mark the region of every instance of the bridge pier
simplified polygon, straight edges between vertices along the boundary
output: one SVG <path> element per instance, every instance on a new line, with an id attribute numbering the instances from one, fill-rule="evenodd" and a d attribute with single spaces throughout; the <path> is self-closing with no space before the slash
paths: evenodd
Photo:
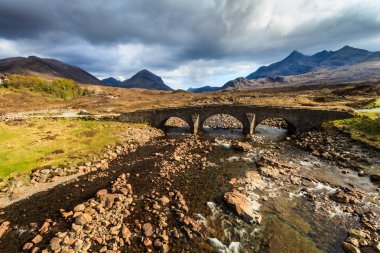
<path id="1" fill-rule="evenodd" d="M 247 121 L 243 121 L 243 134 L 246 135 L 253 135 L 255 131 L 255 121 L 256 115 L 253 113 L 247 113 L 245 114 Z"/>
<path id="2" fill-rule="evenodd" d="M 200 119 L 199 114 L 192 114 L 191 117 L 192 123 L 190 127 L 193 134 L 198 134 L 199 130 L 199 117 Z"/>

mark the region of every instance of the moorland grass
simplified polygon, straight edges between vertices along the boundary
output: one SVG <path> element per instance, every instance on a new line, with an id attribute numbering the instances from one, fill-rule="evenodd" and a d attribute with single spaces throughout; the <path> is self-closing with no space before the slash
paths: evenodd
<path id="1" fill-rule="evenodd" d="M 375 98 L 377 99 L 374 99 L 369 103 L 364 106 L 363 109 L 371 109 L 380 107 L 380 98 Z"/>
<path id="2" fill-rule="evenodd" d="M 0 122 L 0 178 L 5 180 L 9 177 L 29 172 L 35 168 L 42 168 L 46 166 L 61 165 L 71 162 L 74 164 L 87 160 L 101 151 L 101 149 L 110 144 L 124 143 L 126 130 L 131 126 L 127 124 L 108 121 L 89 121 L 69 119 L 30 119 L 25 121 Z"/>
<path id="3" fill-rule="evenodd" d="M 377 148 L 380 148 L 380 113 L 370 113 L 355 113 L 355 117 L 348 119 L 332 121 L 331 124 L 337 128 L 346 130 L 350 133 L 352 138 L 366 143 Z"/>

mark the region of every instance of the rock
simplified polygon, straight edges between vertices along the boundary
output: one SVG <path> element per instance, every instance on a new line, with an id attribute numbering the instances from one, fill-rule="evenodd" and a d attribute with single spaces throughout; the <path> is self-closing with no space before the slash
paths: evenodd
<path id="1" fill-rule="evenodd" d="M 350 194 L 340 190 L 338 190 L 330 196 L 331 199 L 337 202 L 346 204 L 350 203 L 351 204 L 357 204 L 361 201 L 360 200 L 356 194 Z"/>
<path id="2" fill-rule="evenodd" d="M 249 221 L 255 221 L 260 224 L 262 218 L 258 211 L 260 207 L 260 205 L 257 201 L 253 200 L 250 200 L 249 197 L 243 194 L 236 190 L 232 191 L 234 192 L 228 192 L 224 194 L 224 199 L 226 203 L 233 207 L 237 214 L 241 216 Z"/>
<path id="3" fill-rule="evenodd" d="M 78 215 L 75 220 L 75 224 L 80 225 L 84 225 L 89 222 L 91 222 L 92 218 L 91 215 L 87 214 L 88 213 L 85 213 Z"/>
<path id="4" fill-rule="evenodd" d="M 27 243 L 23 246 L 23 250 L 25 251 L 29 250 L 34 246 L 33 243 L 29 242 Z"/>
<path id="5" fill-rule="evenodd" d="M 280 175 L 280 173 L 279 169 L 267 166 L 263 166 L 259 168 L 260 173 L 263 175 L 270 177 L 274 179 L 278 179 Z"/>
<path id="6" fill-rule="evenodd" d="M 34 237 L 32 241 L 35 245 L 36 244 L 40 243 L 43 239 L 44 238 L 40 235 L 38 235 Z"/>
<path id="7" fill-rule="evenodd" d="M 254 149 L 254 148 L 251 144 L 242 142 L 237 142 L 233 144 L 232 145 L 231 147 L 235 150 L 244 152 L 253 151 Z"/>
<path id="8" fill-rule="evenodd" d="M 130 244 L 130 242 L 129 238 L 130 238 L 132 234 L 128 227 L 124 225 L 122 227 L 122 235 L 125 241 L 129 244 Z"/>
<path id="9" fill-rule="evenodd" d="M 84 204 L 80 204 L 76 206 L 76 208 L 75 206 L 73 210 L 76 212 L 83 212 L 85 210 L 86 206 Z"/>
<path id="10" fill-rule="evenodd" d="M 16 180 L 11 182 L 11 186 L 15 188 L 18 188 L 24 185 L 24 182 L 20 180 Z"/>
<path id="11" fill-rule="evenodd" d="M 30 252 L 32 253 L 36 253 L 40 252 L 40 248 L 38 247 L 34 247 L 32 251 Z M 62 253 L 62 251 L 60 252 Z"/>
<path id="12" fill-rule="evenodd" d="M 75 250 L 69 248 L 65 248 L 61 250 L 60 253 L 75 253 Z"/>
<path id="13" fill-rule="evenodd" d="M 0 239 L 9 228 L 10 222 L 6 221 L 4 221 L 0 226 Z"/>
<path id="14" fill-rule="evenodd" d="M 61 250 L 61 244 L 60 246 L 61 239 L 57 238 L 59 237 L 55 237 L 51 239 L 50 244 L 51 249 L 56 252 Z"/>
<path id="15" fill-rule="evenodd" d="M 152 242 L 149 238 L 145 238 L 143 242 L 143 244 L 147 247 L 148 247 L 152 246 Z"/>
<path id="16" fill-rule="evenodd" d="M 162 244 L 161 248 L 161 252 L 164 253 L 165 253 L 169 252 L 170 248 L 168 244 Z"/>
<path id="17" fill-rule="evenodd" d="M 41 233 L 45 234 L 49 231 L 50 225 L 50 220 L 45 221 L 44 223 L 39 230 Z"/>
<path id="18" fill-rule="evenodd" d="M 112 235 L 118 235 L 119 234 L 120 226 L 120 225 L 116 226 L 115 226 L 111 228 L 110 227 L 109 233 Z"/>
<path id="19" fill-rule="evenodd" d="M 40 171 L 41 173 L 46 175 L 49 174 L 50 174 L 50 169 L 44 169 Z"/>
<path id="20" fill-rule="evenodd" d="M 352 237 L 358 239 L 358 240 L 369 239 L 370 237 L 369 233 L 367 231 L 358 229 L 350 229 L 348 232 L 349 237 Z"/>
<path id="21" fill-rule="evenodd" d="M 87 241 L 83 244 L 82 251 L 86 251 L 85 252 L 89 250 L 91 246 L 91 242 L 89 241 Z"/>
<path id="22" fill-rule="evenodd" d="M 76 241 L 74 245 L 74 250 L 78 252 L 79 251 L 80 251 L 83 245 L 83 240 L 79 239 L 77 240 Z"/>
<path id="23" fill-rule="evenodd" d="M 103 190 L 99 190 L 96 194 L 96 197 L 100 198 L 102 196 L 106 195 L 108 193 L 107 189 L 101 189 Z"/>
<path id="24" fill-rule="evenodd" d="M 349 243 L 345 242 L 343 242 L 342 247 L 346 253 L 361 253 L 360 249 Z"/>
<path id="25" fill-rule="evenodd" d="M 378 250 L 376 251 L 380 253 L 380 241 L 377 241 L 374 246 L 375 250 Z"/>
<path id="26" fill-rule="evenodd" d="M 148 237 L 152 236 L 154 233 L 154 229 L 151 223 L 145 223 L 142 227 L 144 235 Z"/>
<path id="27" fill-rule="evenodd" d="M 170 201 L 170 199 L 168 197 L 164 196 L 160 199 L 162 205 L 164 206 L 168 204 Z"/>

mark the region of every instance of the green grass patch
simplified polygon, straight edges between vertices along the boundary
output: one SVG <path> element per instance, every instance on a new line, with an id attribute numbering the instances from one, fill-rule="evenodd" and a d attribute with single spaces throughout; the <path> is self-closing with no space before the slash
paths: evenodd
<path id="1" fill-rule="evenodd" d="M 45 93 L 50 94 L 56 97 L 68 100 L 72 99 L 78 96 L 87 95 L 91 93 L 89 90 L 81 88 L 77 83 L 72 80 L 67 79 L 63 78 L 59 78 L 52 81 L 47 81 L 41 78 L 33 76 L 29 76 L 16 74 L 9 74 L 1 77 L 2 81 L 0 84 L 0 88 L 17 89 L 27 89 L 33 92 Z"/>
<path id="2" fill-rule="evenodd" d="M 363 105 L 363 109 L 371 109 L 380 107 L 380 98 L 376 98 L 376 99 L 371 100 L 369 103 L 364 106 Z"/>
<path id="3" fill-rule="evenodd" d="M 370 145 L 375 147 L 380 148 L 380 113 L 356 113 L 354 118 L 333 121 L 328 123 L 342 130 L 346 130 L 350 133 L 352 138 L 366 143 Z"/>
<path id="4" fill-rule="evenodd" d="M 22 173 L 27 173 L 36 168 L 42 168 L 46 166 L 59 165 L 64 165 L 71 161 L 74 164 L 89 160 L 92 157 L 96 155 L 105 147 L 110 144 L 124 143 L 126 140 L 126 130 L 131 126 L 127 124 L 123 123 L 108 121 L 90 121 L 63 119 L 30 119 L 25 121 L 0 122 L 0 178 L 5 179 L 11 176 L 17 176 Z"/>

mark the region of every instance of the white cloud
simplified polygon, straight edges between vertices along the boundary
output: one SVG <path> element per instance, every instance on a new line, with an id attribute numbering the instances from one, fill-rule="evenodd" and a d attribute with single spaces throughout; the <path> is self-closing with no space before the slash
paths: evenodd
<path id="1" fill-rule="evenodd" d="M 380 0 L 200 0 L 185 1 L 169 0 L 156 1 L 150 0 L 115 0 L 111 2 L 104 0 L 92 0 L 74 1 L 70 4 L 57 0 L 50 0 L 48 4 L 43 0 L 1 0 L 0 5 L 0 58 L 6 57 L 34 55 L 58 59 L 79 66 L 99 77 L 115 76 L 125 78 L 144 68 L 148 69 L 163 77 L 167 83 L 176 87 L 210 85 L 221 85 L 233 78 L 247 75 L 261 65 L 265 65 L 281 59 L 295 49 L 308 54 L 324 49 L 335 50 L 347 44 L 374 51 L 379 50 L 380 26 Z"/>

